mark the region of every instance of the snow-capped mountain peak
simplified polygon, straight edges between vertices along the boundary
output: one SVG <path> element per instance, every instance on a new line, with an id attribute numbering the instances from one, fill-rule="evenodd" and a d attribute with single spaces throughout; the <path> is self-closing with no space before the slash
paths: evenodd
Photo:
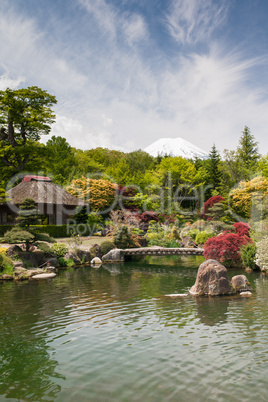
<path id="1" fill-rule="evenodd" d="M 206 159 L 210 156 L 205 151 L 184 139 L 179 137 L 177 138 L 161 138 L 145 148 L 144 151 L 155 157 L 168 155 L 169 156 L 181 156 L 188 159 L 200 158 L 201 159 Z"/>

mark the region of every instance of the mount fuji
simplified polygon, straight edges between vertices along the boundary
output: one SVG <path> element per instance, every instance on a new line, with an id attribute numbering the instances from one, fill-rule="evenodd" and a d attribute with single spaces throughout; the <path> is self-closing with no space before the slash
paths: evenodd
<path id="1" fill-rule="evenodd" d="M 193 159 L 197 158 L 204 159 L 210 158 L 209 157 L 208 153 L 184 139 L 179 137 L 177 138 L 161 138 L 145 148 L 144 151 L 151 155 L 155 157 L 160 156 L 180 156 L 189 159 Z"/>

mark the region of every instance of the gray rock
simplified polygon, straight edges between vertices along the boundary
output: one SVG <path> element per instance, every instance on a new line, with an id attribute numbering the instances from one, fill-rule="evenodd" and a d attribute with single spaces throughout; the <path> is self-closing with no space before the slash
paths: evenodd
<path id="1" fill-rule="evenodd" d="M 196 282 L 190 289 L 189 293 L 196 296 L 206 295 L 210 296 L 227 295 L 237 293 L 228 279 L 227 274 L 227 269 L 221 264 L 217 260 L 209 259 L 202 263 L 199 268 L 197 274 Z"/>
<path id="2" fill-rule="evenodd" d="M 11 245 L 7 250 L 6 253 L 8 256 L 12 256 L 12 255 L 21 253 L 23 251 L 18 245 L 14 244 L 15 245 Z"/>
<path id="3" fill-rule="evenodd" d="M 51 257 L 53 258 L 49 258 L 48 257 L 47 262 L 50 266 L 59 267 L 58 259 L 55 257 Z"/>
<path id="4" fill-rule="evenodd" d="M 102 264 L 102 260 L 98 257 L 94 257 L 91 261 L 91 264 L 94 265 L 101 265 Z"/>
<path id="5" fill-rule="evenodd" d="M 86 263 L 90 263 L 92 258 L 91 253 L 89 251 L 83 250 L 78 250 L 77 253 L 78 256 L 81 261 L 82 262 Z"/>
<path id="6" fill-rule="evenodd" d="M 12 275 L 4 274 L 2 275 L 0 275 L 0 280 L 13 280 L 14 279 Z"/>
<path id="7" fill-rule="evenodd" d="M 193 240 L 190 236 L 187 236 L 183 238 L 182 241 L 182 246 L 186 248 L 191 248 L 195 247 L 195 244 Z"/>
<path id="8" fill-rule="evenodd" d="M 26 268 L 20 267 L 16 267 L 15 269 L 14 267 L 14 272 L 15 276 L 18 276 L 22 274 L 27 271 Z"/>
<path id="9" fill-rule="evenodd" d="M 56 267 L 52 266 L 48 266 L 45 268 L 46 272 L 51 273 L 51 272 L 54 273 L 58 271 L 58 269 Z"/>
<path id="10" fill-rule="evenodd" d="M 43 274 L 39 274 L 32 276 L 32 279 L 43 279 L 52 278 L 56 276 L 56 274 L 54 273 L 41 273 Z"/>
<path id="11" fill-rule="evenodd" d="M 106 254 L 102 257 L 103 262 L 124 262 L 124 251 L 121 249 L 112 249 Z"/>
<path id="12" fill-rule="evenodd" d="M 64 257 L 66 260 L 71 259 L 72 259 L 75 264 L 79 264 L 81 263 L 80 259 L 73 253 L 69 252 L 65 254 Z"/>
<path id="13" fill-rule="evenodd" d="M 16 268 L 22 268 L 24 266 L 23 262 L 19 260 L 20 261 L 13 261 L 14 270 Z"/>
<path id="14" fill-rule="evenodd" d="M 100 245 L 96 244 L 93 244 L 90 248 L 90 250 L 89 250 L 91 254 L 93 257 L 97 257 L 101 258 L 101 250 Z"/>
<path id="15" fill-rule="evenodd" d="M 240 295 L 240 296 L 245 297 L 251 297 L 252 295 L 253 294 L 249 291 L 243 291 L 245 292 L 241 292 Z"/>
<path id="16" fill-rule="evenodd" d="M 232 285 L 236 291 L 242 293 L 240 292 L 252 291 L 252 289 L 248 280 L 246 276 L 244 275 L 237 275 L 233 277 L 231 281 Z"/>

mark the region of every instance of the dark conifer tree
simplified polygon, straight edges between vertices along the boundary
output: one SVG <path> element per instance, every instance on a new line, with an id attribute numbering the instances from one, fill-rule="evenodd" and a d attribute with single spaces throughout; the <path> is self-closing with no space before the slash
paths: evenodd
<path id="1" fill-rule="evenodd" d="M 255 140 L 254 136 L 250 133 L 250 130 L 246 125 L 243 131 L 239 141 L 239 145 L 237 149 L 237 156 L 240 160 L 244 168 L 249 170 L 253 170 L 257 163 L 260 157 L 259 153 L 258 152 L 258 144 Z"/>
<path id="2" fill-rule="evenodd" d="M 219 154 L 216 148 L 215 143 L 212 147 L 211 151 L 209 154 L 209 158 L 207 161 L 207 170 L 209 177 L 209 182 L 213 187 L 214 189 L 218 189 L 220 185 L 221 181 L 221 173 L 219 168 L 221 159 Z"/>

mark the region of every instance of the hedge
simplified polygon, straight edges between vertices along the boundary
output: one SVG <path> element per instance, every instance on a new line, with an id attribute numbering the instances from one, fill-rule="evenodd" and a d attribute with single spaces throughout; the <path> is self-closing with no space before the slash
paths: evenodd
<path id="1" fill-rule="evenodd" d="M 31 228 L 35 229 L 36 233 L 46 233 L 55 238 L 68 237 L 72 236 L 72 234 L 69 229 L 69 233 L 67 233 L 67 229 L 68 229 L 67 225 L 34 225 L 36 226 L 31 226 Z M 71 230 L 75 232 L 74 234 L 81 232 L 81 235 L 85 236 L 89 236 L 92 235 L 92 230 L 89 226 L 85 225 L 81 228 L 77 225 L 80 230 L 77 231 L 77 227 L 73 225 L 72 224 L 71 229 Z M 0 236 L 4 236 L 5 233 L 10 230 L 15 226 L 12 225 L 0 225 Z"/>

